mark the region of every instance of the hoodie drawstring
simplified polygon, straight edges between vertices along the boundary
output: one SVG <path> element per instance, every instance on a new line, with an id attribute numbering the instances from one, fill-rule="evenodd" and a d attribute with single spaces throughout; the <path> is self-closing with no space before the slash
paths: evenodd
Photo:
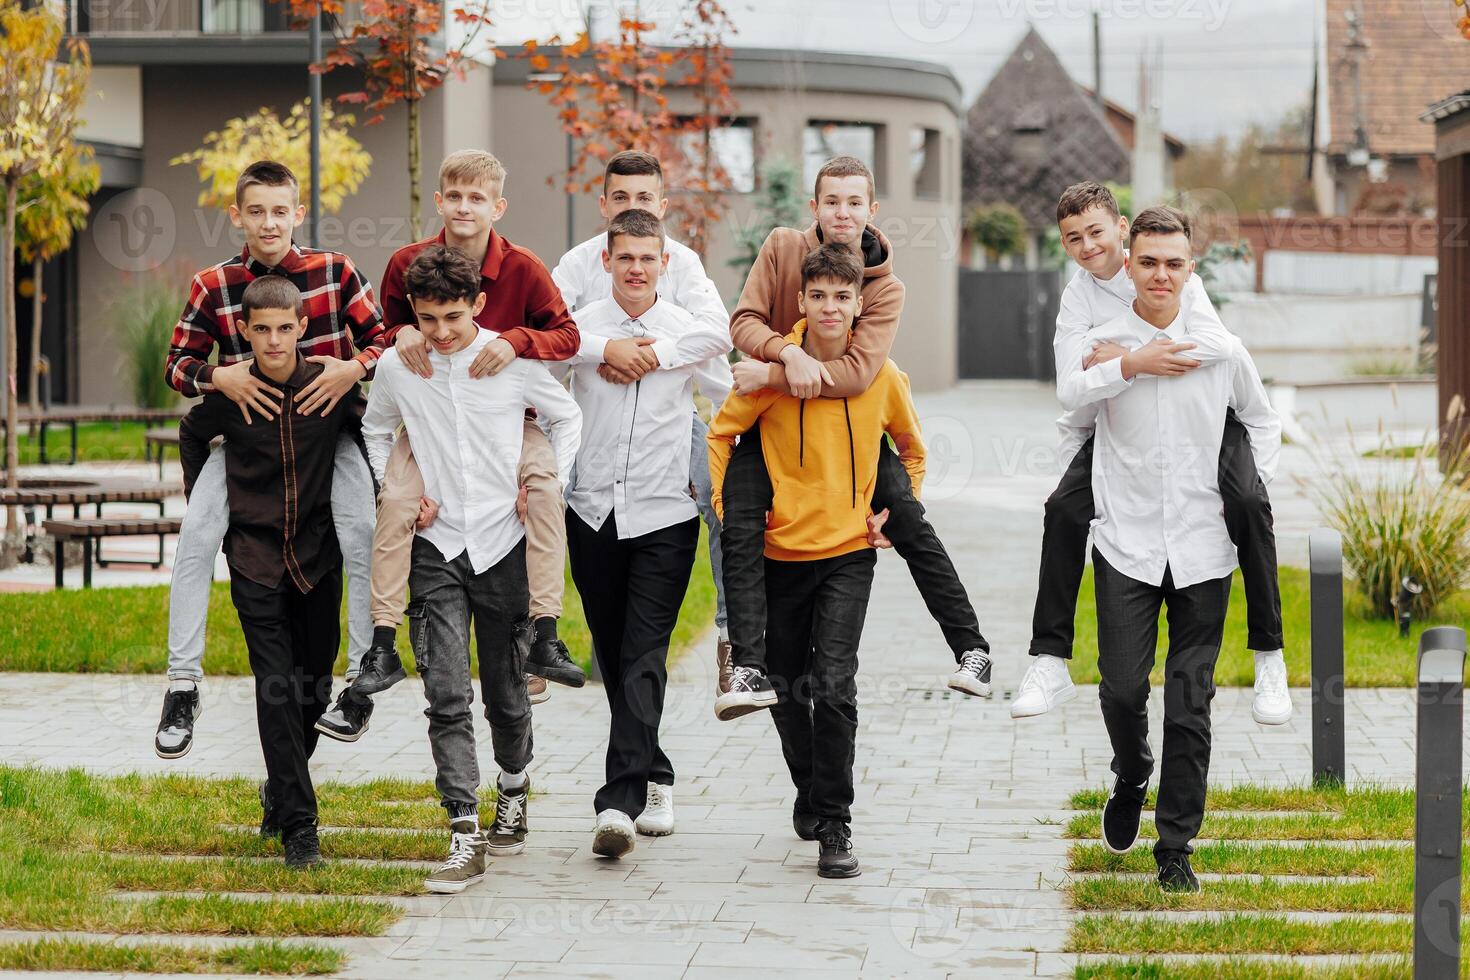
<path id="1" fill-rule="evenodd" d="M 799 466 L 804 467 L 804 418 L 805 398 L 799 401 Z"/>
<path id="2" fill-rule="evenodd" d="M 850 479 L 852 494 L 852 506 L 856 506 L 855 459 L 855 452 L 853 434 L 848 399 L 844 397 L 843 402 L 849 442 L 850 466 Z"/>

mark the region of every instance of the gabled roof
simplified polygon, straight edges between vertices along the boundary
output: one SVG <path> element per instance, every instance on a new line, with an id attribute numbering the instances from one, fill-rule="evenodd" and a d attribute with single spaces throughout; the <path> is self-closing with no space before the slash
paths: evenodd
<path id="1" fill-rule="evenodd" d="M 1040 35 L 1031 28 L 968 111 L 962 149 L 964 205 L 1006 201 L 1017 208 L 1035 232 L 1054 222 L 1057 199 L 1067 186 L 1085 179 L 1127 182 L 1130 175 L 1129 151 L 1094 103 L 1072 79 Z"/>
<path id="2" fill-rule="evenodd" d="M 1413 155 L 1433 153 L 1434 127 L 1422 119 L 1426 107 L 1470 80 L 1470 42 L 1459 36 L 1455 22 L 1463 10 L 1449 1 L 1429 3 L 1418 0 L 1325 0 L 1326 42 L 1323 54 L 1329 125 L 1327 151 L 1342 154 L 1354 146 L 1359 106 L 1353 71 L 1355 58 L 1361 74 L 1362 112 L 1369 150 L 1376 155 Z M 1360 37 L 1367 49 L 1352 48 L 1350 15 L 1360 18 Z"/>
<path id="3" fill-rule="evenodd" d="M 1107 120 L 1117 133 L 1124 146 L 1131 151 L 1133 149 L 1136 120 L 1134 113 L 1105 96 L 1103 100 Z M 1163 137 L 1170 156 L 1177 159 L 1185 154 L 1187 147 L 1183 140 L 1166 132 Z M 1095 101 L 1094 90 L 1088 86 L 1078 86 L 1088 99 Z"/>

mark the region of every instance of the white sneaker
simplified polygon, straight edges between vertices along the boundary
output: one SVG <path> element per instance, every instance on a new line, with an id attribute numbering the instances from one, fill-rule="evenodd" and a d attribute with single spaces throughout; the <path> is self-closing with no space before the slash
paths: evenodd
<path id="1" fill-rule="evenodd" d="M 1256 652 L 1255 657 L 1255 669 L 1254 698 L 1252 704 L 1252 717 L 1258 723 L 1264 725 L 1281 725 L 1290 720 L 1293 710 L 1288 688 L 1286 667 L 1283 653 L 1279 651 L 1267 652 Z"/>
<path id="2" fill-rule="evenodd" d="M 1043 654 L 1037 655 L 1023 678 L 1011 707 L 1012 718 L 1030 717 L 1042 714 L 1061 704 L 1071 701 L 1076 697 L 1076 688 L 1070 677 L 1066 661 L 1056 656 Z"/>
<path id="3" fill-rule="evenodd" d="M 608 857 L 618 858 L 632 851 L 634 844 L 634 822 L 628 814 L 614 809 L 608 809 L 598 813 L 592 849 L 596 854 Z"/>
<path id="4" fill-rule="evenodd" d="M 675 826 L 673 808 L 673 787 L 650 782 L 647 789 L 647 799 L 645 808 L 635 822 L 636 832 L 646 836 L 666 836 L 672 834 Z"/>

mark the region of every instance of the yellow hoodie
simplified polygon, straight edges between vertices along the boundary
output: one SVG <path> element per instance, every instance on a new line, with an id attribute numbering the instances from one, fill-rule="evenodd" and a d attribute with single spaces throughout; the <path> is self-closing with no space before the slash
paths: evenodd
<path id="1" fill-rule="evenodd" d="M 868 548 L 867 525 L 883 434 L 892 436 L 918 497 L 925 471 L 925 450 L 907 376 L 889 359 L 866 391 L 853 397 L 801 399 L 765 388 L 750 397 L 731 392 L 710 425 L 708 438 L 713 507 L 723 519 L 723 481 L 736 438 L 759 421 L 762 450 L 773 488 L 773 504 L 765 535 L 765 556 L 782 561 L 820 560 Z M 800 346 L 806 330 L 806 320 L 798 321 L 788 339 Z"/>

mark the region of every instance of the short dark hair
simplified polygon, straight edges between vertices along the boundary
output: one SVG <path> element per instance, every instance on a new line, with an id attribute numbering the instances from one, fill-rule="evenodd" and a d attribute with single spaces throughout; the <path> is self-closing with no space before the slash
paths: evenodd
<path id="1" fill-rule="evenodd" d="M 850 156 L 839 156 L 827 160 L 818 171 L 814 183 L 813 199 L 821 198 L 820 188 L 823 178 L 830 177 L 861 176 L 866 178 L 869 205 L 875 200 L 875 183 L 871 169 L 858 158 Z"/>
<path id="2" fill-rule="evenodd" d="M 660 162 L 657 157 L 647 152 L 634 150 L 623 150 L 610 157 L 605 165 L 603 195 L 607 194 L 611 176 L 647 175 L 656 176 L 662 185 L 663 172 Z"/>
<path id="3" fill-rule="evenodd" d="M 634 208 L 622 212 L 613 218 L 608 224 L 606 246 L 609 253 L 613 250 L 616 238 L 621 235 L 639 238 L 659 238 L 661 250 L 665 239 L 662 222 L 657 216 L 647 210 Z"/>
<path id="4" fill-rule="evenodd" d="M 804 292 L 809 281 L 819 279 L 851 285 L 860 290 L 863 282 L 863 265 L 850 248 L 833 243 L 827 243 L 808 252 L 803 259 L 800 267 L 801 287 Z"/>
<path id="5" fill-rule="evenodd" d="M 1115 219 L 1121 217 L 1121 211 L 1114 194 L 1104 185 L 1092 179 L 1070 185 L 1062 194 L 1057 205 L 1056 218 L 1058 225 L 1065 218 L 1081 214 L 1094 207 L 1101 207 L 1108 211 Z"/>
<path id="6" fill-rule="evenodd" d="M 299 320 L 305 306 L 300 291 L 288 278 L 277 275 L 266 275 L 254 279 L 246 286 L 241 299 L 241 317 L 248 325 L 252 313 L 257 310 L 292 310 Z"/>
<path id="7" fill-rule="evenodd" d="M 1159 205 L 1142 210 L 1131 222 L 1129 242 L 1131 248 L 1134 241 L 1141 235 L 1166 235 L 1182 233 L 1192 243 L 1192 230 L 1189 216 L 1179 209 L 1168 205 Z"/>
<path id="8" fill-rule="evenodd" d="M 409 265 L 404 275 L 406 291 L 412 299 L 444 303 L 462 299 L 472 304 L 481 291 L 481 268 L 460 249 L 436 243 L 423 249 Z"/>
<path id="9" fill-rule="evenodd" d="M 260 185 L 276 187 L 290 186 L 299 199 L 299 183 L 293 172 L 284 164 L 271 160 L 259 160 L 246 167 L 237 178 L 235 194 L 235 202 L 237 206 L 241 203 L 245 191 L 249 186 Z"/>

